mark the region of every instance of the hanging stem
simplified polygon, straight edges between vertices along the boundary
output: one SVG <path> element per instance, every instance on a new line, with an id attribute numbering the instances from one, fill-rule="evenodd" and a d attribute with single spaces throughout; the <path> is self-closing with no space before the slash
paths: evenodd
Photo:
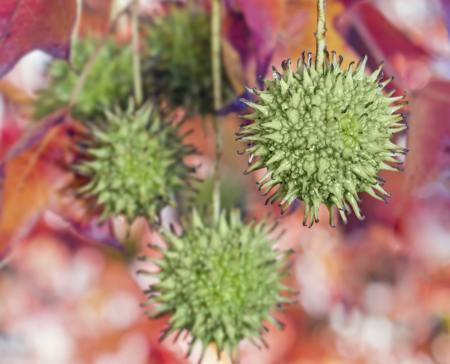
<path id="1" fill-rule="evenodd" d="M 83 0 L 77 0 L 76 5 L 76 19 L 75 24 L 73 28 L 71 40 L 72 44 L 78 39 L 80 31 L 82 18 L 83 8 Z"/>
<path id="2" fill-rule="evenodd" d="M 318 69 L 323 67 L 326 45 L 325 37 L 327 29 L 326 26 L 325 10 L 326 4 L 326 0 L 317 0 L 317 30 L 315 35 L 316 37 L 316 65 Z"/>
<path id="3" fill-rule="evenodd" d="M 211 33 L 211 49 L 212 71 L 213 87 L 214 109 L 217 112 L 222 106 L 222 92 L 221 61 L 221 4 L 220 0 L 212 0 Z M 216 156 L 214 168 L 213 206 L 213 211 L 214 221 L 218 221 L 221 207 L 220 204 L 221 195 L 220 191 L 221 187 L 220 162 L 223 152 L 223 132 L 222 121 L 220 117 L 216 115 L 214 117 L 214 127 L 216 139 Z"/>
<path id="4" fill-rule="evenodd" d="M 134 90 L 135 100 L 137 107 L 141 104 L 143 100 L 141 69 L 139 47 L 139 0 L 134 0 L 132 8 L 132 35 L 133 57 L 133 68 Z"/>

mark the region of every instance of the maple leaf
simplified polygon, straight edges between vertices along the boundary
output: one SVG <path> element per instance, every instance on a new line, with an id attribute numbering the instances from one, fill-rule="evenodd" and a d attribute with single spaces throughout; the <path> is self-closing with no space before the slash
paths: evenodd
<path id="1" fill-rule="evenodd" d="M 75 157 L 74 153 L 75 137 L 82 126 L 67 117 L 68 109 L 60 109 L 40 121 L 38 125 L 23 133 L 12 146 L 5 151 L 0 150 L 2 158 L 0 162 L 0 261 L 12 251 L 13 247 L 23 241 L 35 227 L 45 212 L 55 217 L 60 230 L 86 242 L 92 242 L 110 246 L 120 250 L 124 250 L 114 234 L 112 219 L 100 225 L 97 216 L 90 214 L 80 214 L 84 209 L 77 205 L 78 201 L 67 191 L 73 181 L 70 165 Z"/>
<path id="2" fill-rule="evenodd" d="M 450 206 L 450 124 L 448 120 L 450 109 L 450 81 L 434 79 L 422 89 L 417 91 L 411 104 L 411 127 L 408 140 L 410 151 L 408 156 L 407 181 L 408 187 L 420 200 L 437 200 L 443 204 L 447 204 L 447 210 Z"/>
<path id="3" fill-rule="evenodd" d="M 38 126 L 32 129 L 16 142 L 5 154 L 0 164 L 0 255 L 9 249 L 10 245 L 24 237 L 31 228 L 39 215 L 54 199 L 54 188 L 64 176 L 59 167 L 50 163 L 60 154 L 50 142 L 63 131 L 59 127 L 64 119 L 64 114 L 59 112 L 46 119 Z"/>
<path id="4" fill-rule="evenodd" d="M 37 49 L 44 51 L 57 58 L 67 59 L 70 52 L 70 42 L 71 34 L 76 18 L 76 0 L 2 0 L 0 3 L 0 77 L 6 74 L 16 63 L 23 56 L 30 51 Z"/>
<path id="5" fill-rule="evenodd" d="M 370 2 L 356 1 L 342 16 L 337 23 L 337 28 L 350 45 L 361 57 L 367 54 L 369 68 L 376 69 L 380 62 L 384 62 L 384 71 L 387 75 L 395 77 L 395 83 L 392 83 L 392 88 L 409 91 L 419 88 L 427 81 L 426 77 L 430 70 L 429 62 L 430 56 L 429 52 L 420 45 L 415 43 L 412 39 L 399 28 L 388 20 L 385 15 Z"/>
<path id="6" fill-rule="evenodd" d="M 224 33 L 232 45 L 240 55 L 244 69 L 248 67 L 248 64 L 252 57 L 256 57 L 256 74 L 259 76 L 264 76 L 270 64 L 277 42 L 278 34 L 281 29 L 286 7 L 286 0 L 226 0 L 227 11 L 224 26 Z"/>

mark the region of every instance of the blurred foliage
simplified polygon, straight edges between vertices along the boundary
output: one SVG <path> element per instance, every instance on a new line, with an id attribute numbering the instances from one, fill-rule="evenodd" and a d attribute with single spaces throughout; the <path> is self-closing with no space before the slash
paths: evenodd
<path id="1" fill-rule="evenodd" d="M 232 175 L 223 175 L 221 182 L 221 205 L 225 210 L 229 210 L 238 208 L 241 210 L 245 210 L 245 195 L 246 191 L 245 186 L 241 184 L 240 179 L 232 178 Z M 203 214 L 212 213 L 212 206 L 211 202 L 213 193 L 213 187 L 214 185 L 212 177 L 207 179 L 196 184 L 196 188 L 195 193 L 190 192 L 189 199 L 189 207 L 195 206 L 196 209 Z"/>
<path id="2" fill-rule="evenodd" d="M 172 7 L 168 14 L 155 18 L 153 23 L 147 28 L 147 37 L 148 53 L 144 59 L 144 77 L 145 91 L 149 97 L 154 98 L 160 102 L 167 102 L 174 107 L 181 106 L 191 113 L 209 114 L 213 112 L 212 75 L 210 29 L 209 15 L 203 10 L 194 6 L 184 8 Z M 223 91 L 228 99 L 232 94 L 231 84 L 222 68 Z"/>
<path id="3" fill-rule="evenodd" d="M 86 66 L 95 52 L 99 52 L 87 76 L 76 102 L 72 109 L 72 114 L 75 118 L 85 121 L 95 120 L 104 117 L 104 109 L 113 105 L 126 108 L 133 89 L 132 66 L 132 51 L 130 46 L 116 44 L 113 40 L 107 40 L 105 44 L 100 44 L 98 40 L 86 38 L 74 43 L 71 64 L 61 61 L 53 61 L 49 68 L 50 84 L 46 89 L 41 90 L 35 103 L 35 117 L 39 119 L 60 108 L 68 105 L 74 88 L 80 77 L 80 73 Z"/>

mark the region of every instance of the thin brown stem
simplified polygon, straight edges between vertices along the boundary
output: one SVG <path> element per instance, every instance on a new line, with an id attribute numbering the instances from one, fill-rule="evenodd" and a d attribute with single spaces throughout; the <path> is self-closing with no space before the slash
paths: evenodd
<path id="1" fill-rule="evenodd" d="M 317 0 L 317 30 L 315 35 L 316 37 L 316 65 L 318 69 L 323 67 L 324 60 L 326 47 L 326 43 L 325 38 L 327 29 L 326 26 L 325 10 L 326 6 L 326 0 Z"/>

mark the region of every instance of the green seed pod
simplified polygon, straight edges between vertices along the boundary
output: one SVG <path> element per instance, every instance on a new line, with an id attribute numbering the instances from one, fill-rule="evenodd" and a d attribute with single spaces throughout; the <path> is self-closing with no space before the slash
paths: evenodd
<path id="1" fill-rule="evenodd" d="M 106 120 L 88 124 L 89 132 L 80 147 L 82 158 L 74 167 L 76 172 L 85 178 L 86 183 L 77 190 L 81 195 L 87 198 L 94 198 L 96 206 L 100 207 L 103 213 L 102 218 L 118 215 L 125 215 L 130 222 L 141 215 L 153 222 L 158 222 L 158 213 L 163 207 L 174 203 L 177 195 L 189 182 L 189 175 L 192 169 L 185 165 L 183 161 L 184 157 L 193 152 L 193 147 L 183 144 L 182 138 L 179 134 L 179 126 L 161 120 L 157 112 L 153 110 L 152 106 L 146 105 L 135 111 L 132 105 L 125 111 L 106 112 Z"/>
<path id="2" fill-rule="evenodd" d="M 71 64 L 60 60 L 56 60 L 52 62 L 49 69 L 50 83 L 48 87 L 40 91 L 35 102 L 34 116 L 39 119 L 56 110 L 69 104 L 69 100 L 74 89 L 79 80 L 80 74 L 95 52 L 99 52 L 87 75 L 85 82 L 72 109 L 72 115 L 76 118 L 83 121 L 89 121 L 104 118 L 103 110 L 114 104 L 126 109 L 129 99 L 133 91 L 132 60 L 132 53 L 130 45 L 118 45 L 112 40 L 108 40 L 105 45 L 100 45 L 98 40 L 86 38 L 77 41 L 73 46 Z"/>
<path id="3" fill-rule="evenodd" d="M 148 51 L 143 63 L 144 85 L 147 96 L 164 103 L 168 103 L 173 107 L 183 107 L 190 113 L 210 114 L 214 112 L 212 90 L 213 86 L 211 58 L 210 15 L 198 6 L 188 6 L 183 8 L 173 6 L 167 14 L 155 18 L 153 24 L 148 28 L 147 35 Z M 228 96 L 232 95 L 231 86 L 222 68 L 222 82 L 224 94 Z"/>
<path id="4" fill-rule="evenodd" d="M 313 63 L 311 53 L 299 60 L 296 71 L 292 70 L 290 61 L 282 62 L 283 73 L 274 70 L 274 79 L 265 81 L 265 90 L 249 90 L 256 95 L 256 102 L 243 100 L 254 112 L 243 117 L 251 121 L 241 126 L 238 137 L 248 145 L 246 150 L 252 162 L 247 172 L 267 168 L 266 175 L 257 183 L 264 194 L 271 194 L 267 201 L 271 203 L 278 199 L 283 212 L 298 198 L 303 201 L 305 209 L 303 225 L 317 223 L 319 206 L 324 204 L 329 208 L 330 224 L 334 227 L 334 208 L 338 207 L 342 221 L 347 222 L 346 214 L 353 210 L 359 219 L 363 219 L 358 205 L 360 192 L 366 192 L 377 199 L 385 200 L 390 196 L 382 187 L 382 181 L 377 175 L 380 170 L 400 170 L 398 155 L 406 153 L 405 149 L 391 142 L 392 135 L 406 129 L 402 115 L 397 112 L 405 103 L 397 103 L 405 97 L 392 97 L 393 92 L 386 94 L 382 91 L 389 81 L 380 82 L 381 66 L 369 76 L 365 74 L 366 57 L 354 70 L 352 63 L 347 70 L 342 70 L 342 58 L 333 53 L 331 59 L 327 56 L 323 68 L 319 68 Z"/>
<path id="5" fill-rule="evenodd" d="M 189 227 L 180 237 L 171 232 L 164 232 L 167 249 L 155 247 L 162 254 L 162 258 L 153 259 L 152 263 L 158 267 L 158 272 L 140 272 L 149 274 L 157 280 L 148 290 L 149 300 L 146 305 L 155 305 L 148 313 L 153 318 L 170 315 L 168 326 L 161 336 L 161 341 L 176 332 L 176 339 L 184 330 L 193 336 L 188 353 L 189 357 L 195 342 L 200 341 L 203 346 L 203 354 L 209 344 L 215 344 L 219 353 L 226 352 L 232 357 L 241 340 L 247 339 L 257 345 L 261 342 L 266 345 L 262 336 L 265 330 L 264 321 L 270 322 L 281 329 L 283 325 L 271 315 L 277 308 L 291 301 L 281 294 L 288 289 L 280 282 L 286 274 L 286 261 L 287 253 L 281 253 L 274 250 L 268 236 L 273 228 L 264 223 L 243 224 L 239 212 L 234 211 L 229 214 L 222 212 L 217 224 L 210 225 L 194 210 Z"/>

